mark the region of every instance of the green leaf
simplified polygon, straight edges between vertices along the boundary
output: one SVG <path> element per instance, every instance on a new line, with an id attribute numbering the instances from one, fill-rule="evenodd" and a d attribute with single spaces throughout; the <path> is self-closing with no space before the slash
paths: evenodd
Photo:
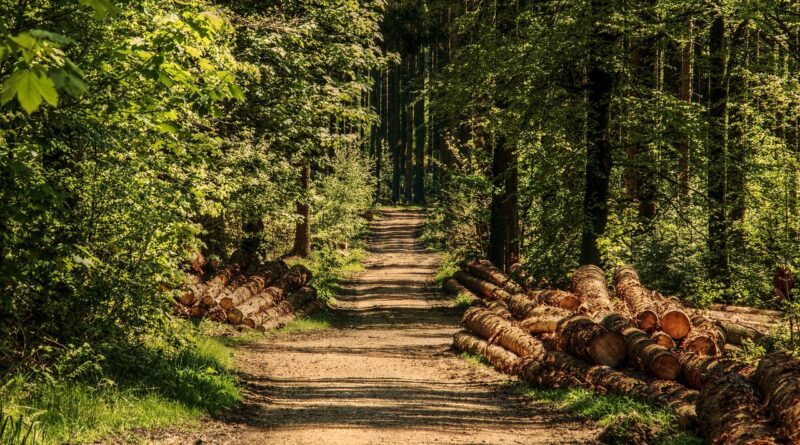
<path id="1" fill-rule="evenodd" d="M 44 74 L 39 74 L 29 71 L 23 71 L 14 74 L 18 76 L 15 83 L 12 87 L 15 91 L 19 102 L 23 109 L 30 115 L 37 110 L 43 100 L 52 106 L 57 106 L 58 102 L 58 95 L 53 80 Z M 5 100 L 8 93 L 4 88 L 3 99 Z"/>
<path id="2" fill-rule="evenodd" d="M 20 47 L 26 49 L 31 49 L 36 44 L 37 40 L 28 33 L 27 32 L 23 32 L 15 36 L 10 37 L 10 40 L 16 44 Z"/>
<path id="3" fill-rule="evenodd" d="M 109 0 L 79 0 L 79 3 L 82 5 L 91 7 L 95 13 L 94 15 L 96 19 L 101 19 L 110 13 L 114 15 L 118 11 L 115 5 Z"/>
<path id="4" fill-rule="evenodd" d="M 73 42 L 73 40 L 63 35 L 43 30 L 37 30 L 31 30 L 30 35 L 39 39 L 52 41 L 53 42 L 63 44 L 68 44 Z"/>
<path id="5" fill-rule="evenodd" d="M 21 72 L 21 73 L 16 86 L 16 94 L 19 102 L 23 109 L 29 114 L 31 114 L 37 110 L 42 101 L 42 97 L 37 86 L 37 77 L 33 72 L 27 71 Z"/>

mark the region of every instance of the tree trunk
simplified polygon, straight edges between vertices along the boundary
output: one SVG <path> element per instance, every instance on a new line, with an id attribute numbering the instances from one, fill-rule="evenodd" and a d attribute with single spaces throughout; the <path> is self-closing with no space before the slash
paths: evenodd
<path id="1" fill-rule="evenodd" d="M 425 144 L 427 133 L 425 122 L 425 96 L 419 93 L 414 108 L 414 117 L 415 151 L 413 185 L 413 202 L 416 204 L 425 204 Z M 423 51 L 417 54 L 418 59 L 416 71 L 416 85 L 420 92 L 424 89 L 426 65 L 424 62 Z"/>
<path id="2" fill-rule="evenodd" d="M 725 18 L 719 13 L 712 21 L 709 46 L 710 56 L 710 94 L 709 127 L 707 189 L 709 204 L 708 231 L 709 271 L 710 279 L 718 283 L 726 289 L 730 288 L 730 275 L 729 266 L 726 177 L 726 166 L 727 126 L 726 121 L 728 100 L 727 87 L 725 83 L 727 62 L 726 51 Z"/>
<path id="3" fill-rule="evenodd" d="M 508 271 L 511 265 L 517 263 L 519 258 L 518 205 L 518 175 L 517 156 L 515 150 L 507 142 L 505 136 L 497 135 L 494 141 L 492 172 L 492 179 L 495 190 L 492 196 L 490 221 L 489 260 L 502 271 Z"/>
<path id="4" fill-rule="evenodd" d="M 580 299 L 574 294 L 569 292 L 558 290 L 546 290 L 542 291 L 531 292 L 529 295 L 544 305 L 562 308 L 571 311 L 578 311 L 581 305 Z"/>
<path id="5" fill-rule="evenodd" d="M 683 351 L 677 351 L 676 354 L 681 362 L 681 380 L 689 387 L 695 389 L 701 389 L 710 381 L 729 373 L 735 373 L 747 381 L 751 380 L 755 371 L 753 366 L 737 361 L 719 357 L 713 357 L 703 356 L 689 352 Z"/>
<path id="6" fill-rule="evenodd" d="M 502 272 L 491 263 L 487 261 L 471 261 L 466 264 L 466 270 L 474 276 L 481 278 L 494 284 L 513 294 L 518 293 L 523 293 L 524 289 L 510 277 Z"/>
<path id="7" fill-rule="evenodd" d="M 681 301 L 674 297 L 665 297 L 656 292 L 651 292 L 651 295 L 656 304 L 659 314 L 662 332 L 663 331 L 675 340 L 680 340 L 686 337 L 690 331 L 691 327 L 691 322 Z"/>
<path id="8" fill-rule="evenodd" d="M 692 17 L 687 18 L 687 28 L 689 35 L 688 40 L 682 45 L 681 52 L 680 99 L 687 103 L 692 103 L 693 99 L 694 59 L 694 22 Z M 679 147 L 679 181 L 680 191 L 683 196 L 688 196 L 690 187 L 692 149 L 690 141 L 684 140 Z"/>
<path id="9" fill-rule="evenodd" d="M 477 335 L 485 339 L 493 339 L 493 342 L 512 352 L 520 357 L 526 357 L 536 355 L 540 355 L 545 351 L 540 341 L 539 341 L 518 327 L 513 325 L 508 321 L 493 313 L 483 308 L 473 307 L 466 311 L 462 321 L 462 325 Z"/>
<path id="10" fill-rule="evenodd" d="M 390 65 L 388 74 L 389 78 L 388 104 L 388 141 L 392 159 L 391 203 L 396 204 L 400 201 L 401 179 L 401 165 L 402 137 L 401 106 L 400 81 L 400 65 Z"/>
<path id="11" fill-rule="evenodd" d="M 296 207 L 297 214 L 300 218 L 296 225 L 294 244 L 290 255 L 303 258 L 307 258 L 310 254 L 311 250 L 311 214 L 309 202 L 310 184 L 310 163 L 305 163 L 301 168 L 300 182 L 303 195 L 297 202 Z"/>
<path id="12" fill-rule="evenodd" d="M 418 55 L 409 55 L 406 70 L 403 95 L 404 99 L 405 132 L 404 141 L 405 154 L 404 159 L 405 174 L 404 191 L 404 201 L 410 204 L 413 200 L 413 177 L 414 155 L 414 108 L 412 104 L 413 95 L 412 94 L 413 81 L 416 70 Z"/>
<path id="13" fill-rule="evenodd" d="M 608 132 L 612 94 L 615 79 L 606 60 L 608 54 L 614 45 L 615 37 L 601 27 L 607 17 L 611 16 L 613 11 L 612 2 L 608 0 L 591 0 L 591 8 L 596 26 L 589 38 L 588 95 L 587 126 L 586 130 L 587 140 L 587 158 L 586 165 L 581 252 L 580 260 L 582 265 L 601 265 L 601 256 L 596 239 L 604 235 L 608 219 L 608 203 L 610 178 L 612 167 L 612 149 Z"/>

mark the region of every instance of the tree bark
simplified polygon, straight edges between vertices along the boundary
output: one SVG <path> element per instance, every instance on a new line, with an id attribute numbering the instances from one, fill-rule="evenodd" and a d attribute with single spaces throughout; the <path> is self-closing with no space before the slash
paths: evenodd
<path id="1" fill-rule="evenodd" d="M 303 195 L 296 203 L 296 208 L 297 214 L 300 218 L 296 225 L 294 243 L 291 253 L 291 255 L 303 258 L 307 258 L 311 252 L 311 211 L 309 202 L 310 184 L 310 165 L 307 161 L 301 168 L 300 183 Z"/>
<path id="2" fill-rule="evenodd" d="M 400 201 L 401 179 L 401 161 L 402 139 L 401 105 L 400 82 L 400 65 L 391 65 L 388 70 L 389 83 L 388 96 L 388 141 L 392 159 L 391 201 L 394 205 Z"/>
<path id="3" fill-rule="evenodd" d="M 604 327 L 623 336 L 628 345 L 628 357 L 636 362 L 640 368 L 659 379 L 668 380 L 675 380 L 680 373 L 681 367 L 680 362 L 677 357 L 666 348 L 659 344 L 643 331 L 634 327 L 627 318 L 619 314 L 608 314 L 601 323 Z"/>
<path id="4" fill-rule="evenodd" d="M 687 29 L 689 36 L 688 40 L 682 45 L 681 52 L 680 99 L 688 104 L 693 102 L 694 56 L 694 21 L 690 16 L 687 20 Z M 690 141 L 684 140 L 679 147 L 679 181 L 680 191 L 683 196 L 688 196 L 690 188 L 692 149 Z"/>
<path id="5" fill-rule="evenodd" d="M 413 202 L 416 204 L 424 204 L 426 200 L 425 193 L 425 144 L 427 132 L 425 121 L 425 96 L 419 93 L 414 108 L 414 124 L 415 146 L 413 188 Z M 417 54 L 416 85 L 420 93 L 424 87 L 426 66 L 422 52 Z"/>
<path id="6" fill-rule="evenodd" d="M 730 275 L 729 266 L 726 176 L 727 126 L 726 122 L 728 101 L 727 86 L 725 82 L 727 66 L 725 20 L 720 12 L 712 21 L 709 46 L 710 58 L 710 93 L 708 158 L 707 177 L 707 193 L 710 206 L 708 220 L 709 275 L 711 280 L 717 282 L 727 290 L 730 286 Z"/>
<path id="7" fill-rule="evenodd" d="M 581 249 L 580 261 L 582 265 L 601 265 L 601 256 L 597 242 L 598 237 L 605 235 L 608 218 L 608 203 L 610 178 L 612 167 L 612 148 L 609 138 L 608 129 L 610 117 L 610 108 L 615 78 L 606 59 L 611 51 L 616 39 L 610 32 L 602 28 L 602 24 L 613 12 L 612 2 L 608 0 L 591 0 L 592 15 L 596 24 L 589 38 L 588 95 L 587 126 L 586 130 L 587 140 L 587 149 Z"/>
<path id="8" fill-rule="evenodd" d="M 519 256 L 518 203 L 518 175 L 517 156 L 514 149 L 503 135 L 496 135 L 493 144 L 492 173 L 493 185 L 495 189 L 492 195 L 490 221 L 489 260 L 502 271 L 508 271 L 510 266 L 518 262 Z"/>
<path id="9" fill-rule="evenodd" d="M 649 293 L 641 284 L 637 273 L 633 268 L 625 266 L 619 269 L 614 276 L 614 284 L 617 294 L 630 308 L 638 327 L 644 331 L 653 332 L 659 325 L 659 319 L 655 303 L 650 297 Z"/>
<path id="10" fill-rule="evenodd" d="M 585 316 L 574 316 L 561 320 L 558 327 L 558 332 L 563 350 L 581 358 L 595 363 L 612 367 L 619 367 L 625 360 L 627 356 L 626 340 L 619 334 L 609 330 Z"/>
<path id="11" fill-rule="evenodd" d="M 778 433 L 793 443 L 800 441 L 800 362 L 797 358 L 784 354 L 771 354 L 761 359 L 755 373 L 754 380 L 762 392 L 774 419 L 778 422 Z"/>
<path id="12" fill-rule="evenodd" d="M 604 271 L 597 267 L 592 265 L 588 265 L 580 268 L 574 272 L 571 284 L 571 291 L 581 299 L 586 305 L 590 313 L 601 317 L 609 313 L 613 312 L 613 306 L 609 292 L 606 284 Z"/>

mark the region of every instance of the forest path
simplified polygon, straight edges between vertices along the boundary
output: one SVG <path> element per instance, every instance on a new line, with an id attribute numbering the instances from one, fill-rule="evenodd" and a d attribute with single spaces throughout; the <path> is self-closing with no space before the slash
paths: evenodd
<path id="1" fill-rule="evenodd" d="M 452 308 L 452 302 L 433 287 L 432 280 L 441 258 L 425 249 L 417 238 L 423 221 L 418 211 L 387 209 L 383 218 L 373 224 L 366 270 L 349 281 L 339 300 L 334 326 L 329 330 L 269 338 L 237 349 L 237 359 L 246 388 L 244 405 L 202 426 L 201 431 L 167 433 L 150 439 L 160 443 L 242 444 L 565 444 L 594 443 L 597 430 L 545 405 L 522 399 L 509 388 L 508 377 L 460 358 L 450 350 L 452 335 L 458 330 L 460 311 Z"/>

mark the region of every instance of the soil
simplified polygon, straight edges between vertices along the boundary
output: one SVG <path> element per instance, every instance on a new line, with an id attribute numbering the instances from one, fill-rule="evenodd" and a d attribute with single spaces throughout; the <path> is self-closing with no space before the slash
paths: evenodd
<path id="1" fill-rule="evenodd" d="M 439 265 L 440 256 L 425 249 L 417 237 L 423 220 L 418 212 L 407 210 L 385 210 L 382 218 L 374 222 L 366 271 L 350 279 L 338 300 L 334 325 L 328 330 L 265 338 L 255 343 L 237 347 L 236 354 L 246 392 L 242 405 L 204 423 L 195 431 L 163 430 L 146 434 L 148 442 L 170 444 L 470 444 L 574 444 L 595 443 L 600 429 L 542 403 L 532 402 L 515 394 L 512 379 L 487 367 L 468 361 L 450 349 L 452 335 L 457 332 L 461 310 L 453 308 L 452 300 L 435 289 L 432 280 Z"/>

